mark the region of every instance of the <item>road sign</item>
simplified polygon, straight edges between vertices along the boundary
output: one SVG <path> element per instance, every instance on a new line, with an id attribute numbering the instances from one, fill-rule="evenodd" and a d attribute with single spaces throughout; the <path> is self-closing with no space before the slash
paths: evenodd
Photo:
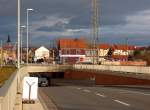
<path id="1" fill-rule="evenodd" d="M 24 77 L 23 84 L 23 97 L 22 97 L 24 101 L 26 100 L 27 101 L 31 101 L 32 100 L 33 101 L 37 99 L 38 84 L 38 77 Z"/>

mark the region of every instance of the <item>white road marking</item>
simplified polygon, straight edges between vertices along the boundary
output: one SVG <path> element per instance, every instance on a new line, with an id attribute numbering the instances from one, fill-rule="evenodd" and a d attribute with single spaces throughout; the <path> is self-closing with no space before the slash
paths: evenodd
<path id="1" fill-rule="evenodd" d="M 81 90 L 81 88 L 77 88 L 75 89 Z"/>
<path id="2" fill-rule="evenodd" d="M 99 93 L 95 93 L 96 95 L 102 97 L 106 97 L 106 96 Z"/>
<path id="3" fill-rule="evenodd" d="M 143 95 L 150 96 L 150 94 L 139 92 L 133 91 L 129 91 L 127 90 L 123 92 L 119 92 L 122 93 L 134 93 Z"/>
<path id="4" fill-rule="evenodd" d="M 83 91 L 88 93 L 92 91 L 90 91 L 85 89 Z"/>
<path id="5" fill-rule="evenodd" d="M 114 100 L 114 101 L 124 105 L 126 106 L 130 106 L 130 104 L 124 102 L 119 100 Z"/>

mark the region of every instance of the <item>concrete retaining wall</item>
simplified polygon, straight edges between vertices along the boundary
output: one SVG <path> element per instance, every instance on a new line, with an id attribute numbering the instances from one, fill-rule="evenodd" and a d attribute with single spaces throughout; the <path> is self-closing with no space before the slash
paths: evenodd
<path id="1" fill-rule="evenodd" d="M 12 75 L 0 89 L 0 110 L 14 110 L 14 106 L 16 101 L 17 92 L 21 92 L 22 89 L 21 88 L 22 80 L 25 75 L 27 75 L 27 71 L 24 71 L 27 69 L 23 68 L 19 70 L 18 70 L 13 74 Z"/>
<path id="2" fill-rule="evenodd" d="M 150 76 L 150 67 L 142 66 L 112 66 L 106 65 L 108 66 L 104 65 L 82 65 L 76 64 L 75 66 L 74 64 L 74 69 L 79 69 L 83 70 L 81 69 L 92 70 L 96 70 L 94 71 L 98 70 L 102 70 L 103 72 L 103 70 L 114 71 L 126 72 L 133 73 L 140 73 L 149 74 Z"/>
<path id="3" fill-rule="evenodd" d="M 27 66 L 27 71 L 30 72 L 61 72 L 65 71 L 65 70 L 70 68 L 71 69 L 72 69 L 72 65 L 42 65 L 44 66 L 40 65 L 42 66 L 34 65 L 31 65 Z"/>
<path id="4" fill-rule="evenodd" d="M 122 66 L 146 66 L 147 64 L 147 62 L 143 61 L 102 61 L 101 64 L 104 65 L 114 65 L 117 66 L 115 65 Z"/>
<path id="5" fill-rule="evenodd" d="M 83 72 L 77 71 L 68 71 L 64 73 L 64 79 L 71 79 L 84 80 L 91 79 L 95 78 L 95 73 L 90 72 L 86 72 L 82 71 Z"/>
<path id="6" fill-rule="evenodd" d="M 95 84 L 98 85 L 150 85 L 150 80 L 137 78 L 130 77 L 122 76 L 113 75 L 109 74 L 108 70 L 106 73 L 100 72 L 95 74 Z"/>
<path id="7" fill-rule="evenodd" d="M 30 75 L 27 73 L 32 72 L 50 72 L 65 71 L 67 69 L 73 67 L 70 65 L 60 65 L 62 66 L 56 65 L 46 65 L 48 66 L 42 65 L 28 65 L 30 66 L 25 66 L 18 70 L 13 74 L 12 75 L 0 89 L 0 110 L 15 110 L 15 105 L 16 101 L 17 93 L 22 93 L 22 82 L 24 77 Z M 20 103 L 22 103 L 21 101 Z"/>

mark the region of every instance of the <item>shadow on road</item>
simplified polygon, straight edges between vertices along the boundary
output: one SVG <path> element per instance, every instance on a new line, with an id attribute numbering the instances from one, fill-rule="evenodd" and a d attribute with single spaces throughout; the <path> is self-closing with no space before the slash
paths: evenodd
<path id="1" fill-rule="evenodd" d="M 66 79 L 68 80 L 64 79 L 52 79 L 51 82 L 51 86 L 87 86 L 92 87 L 90 86 L 95 86 L 95 81 L 93 80 L 72 80 Z"/>

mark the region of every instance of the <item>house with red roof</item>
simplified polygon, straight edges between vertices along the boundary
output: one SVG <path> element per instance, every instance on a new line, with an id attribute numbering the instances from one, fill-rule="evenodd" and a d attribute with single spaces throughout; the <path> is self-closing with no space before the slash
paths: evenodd
<path id="1" fill-rule="evenodd" d="M 99 44 L 98 47 L 98 53 L 99 61 L 101 61 L 105 60 L 105 58 L 108 54 L 109 48 L 110 50 L 111 45 L 107 44 L 106 44 L 102 43 L 104 44 Z"/>
<path id="2" fill-rule="evenodd" d="M 10 64 L 15 63 L 16 59 L 16 51 L 15 46 L 11 44 L 10 36 L 8 34 L 8 38 L 6 42 L 7 43 L 4 43 L 1 49 L 2 49 L 2 53 L 4 53 L 0 56 L 2 56 L 2 59 L 5 64 Z"/>
<path id="3" fill-rule="evenodd" d="M 133 55 L 134 51 L 136 48 L 135 46 L 125 45 L 113 45 L 112 47 L 113 53 L 112 58 L 116 60 L 123 60 L 121 61 L 126 60 L 128 60 L 128 57 L 131 55 Z"/>
<path id="4" fill-rule="evenodd" d="M 85 39 L 59 39 L 58 42 L 59 55 L 61 63 L 73 64 L 78 62 L 79 61 L 80 61 L 84 60 L 85 56 L 85 50 L 87 46 Z"/>
<path id="5" fill-rule="evenodd" d="M 100 44 L 98 45 L 99 53 L 99 57 L 103 57 L 107 56 L 109 50 L 111 46 L 108 44 Z"/>

